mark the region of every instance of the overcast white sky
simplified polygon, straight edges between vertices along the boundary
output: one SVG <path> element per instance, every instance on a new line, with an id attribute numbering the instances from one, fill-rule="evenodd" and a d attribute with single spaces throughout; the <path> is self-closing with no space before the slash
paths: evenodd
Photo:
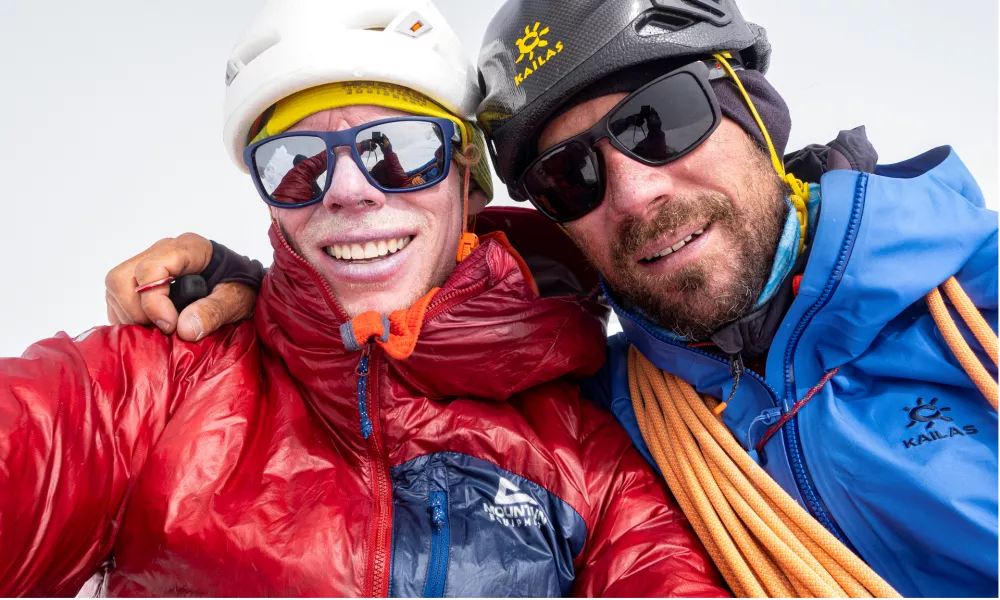
<path id="1" fill-rule="evenodd" d="M 267 239 L 268 215 L 250 180 L 229 163 L 220 140 L 224 66 L 231 46 L 263 1 L 257 0 L 86 1 L 0 0 L 0 184 L 2 191 L 0 250 L 0 356 L 19 355 L 28 344 L 62 330 L 76 334 L 105 321 L 103 278 L 108 269 L 161 238 L 193 230 L 268 263 L 272 252 Z M 769 77 L 790 106 L 794 123 L 789 148 L 831 140 L 840 130 L 864 124 L 883 162 L 895 162 L 941 144 L 952 144 L 977 177 L 992 207 L 997 207 L 997 0 L 943 3 L 938 0 L 743 0 L 740 4 L 746 17 L 767 27 L 774 49 Z M 473 56 L 499 0 L 437 0 Z"/>

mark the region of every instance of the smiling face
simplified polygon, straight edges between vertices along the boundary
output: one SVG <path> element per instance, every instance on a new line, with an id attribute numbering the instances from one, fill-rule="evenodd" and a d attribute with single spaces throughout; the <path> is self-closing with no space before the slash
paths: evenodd
<path id="1" fill-rule="evenodd" d="M 443 283 L 456 265 L 455 254 L 462 228 L 461 169 L 453 168 L 446 179 L 435 186 L 408 193 L 383 193 L 371 185 L 353 160 L 348 147 L 335 148 L 336 161 L 331 186 L 321 202 L 300 208 L 271 208 L 272 212 L 289 244 L 325 278 L 341 306 L 351 318 L 371 309 L 384 314 L 409 307 L 432 288 Z M 352 106 L 315 113 L 299 122 L 288 131 L 338 131 L 381 119 L 406 115 L 402 112 L 375 106 Z"/>
<path id="2" fill-rule="evenodd" d="M 582 218 L 566 223 L 564 227 L 620 297 L 626 299 L 665 328 L 690 339 L 705 339 L 722 325 L 751 311 L 766 284 L 787 212 L 786 204 L 787 188 L 774 171 L 767 157 L 738 125 L 725 118 L 711 137 L 684 158 L 660 167 L 645 166 L 613 148 L 606 138 L 596 145 L 605 165 L 606 193 L 602 204 Z M 627 94 L 607 95 L 578 105 L 551 121 L 538 139 L 540 152 L 591 127 Z"/>

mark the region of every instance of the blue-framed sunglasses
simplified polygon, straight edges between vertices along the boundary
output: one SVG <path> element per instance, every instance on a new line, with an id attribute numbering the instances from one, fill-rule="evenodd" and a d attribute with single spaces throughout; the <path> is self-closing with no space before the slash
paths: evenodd
<path id="1" fill-rule="evenodd" d="M 457 142 L 459 133 L 454 122 L 449 119 L 413 116 L 383 119 L 336 132 L 297 131 L 266 138 L 250 145 L 244 151 L 244 161 L 261 196 L 268 205 L 287 208 L 306 206 L 320 201 L 329 189 L 336 161 L 333 149 L 344 146 L 350 147 L 353 160 L 372 186 L 387 194 L 416 191 L 435 185 L 447 177 L 450 169 L 453 142 Z"/>

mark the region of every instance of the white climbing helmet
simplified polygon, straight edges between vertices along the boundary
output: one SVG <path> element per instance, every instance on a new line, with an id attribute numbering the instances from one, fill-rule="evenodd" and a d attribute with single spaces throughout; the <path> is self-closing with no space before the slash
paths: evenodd
<path id="1" fill-rule="evenodd" d="M 274 103 L 299 91 L 325 84 L 352 81 L 371 81 L 395 84 L 420 92 L 463 120 L 474 122 L 480 95 L 475 68 L 456 35 L 431 0 L 269 0 L 232 52 L 226 67 L 226 95 L 224 109 L 224 140 L 230 158 L 245 172 L 242 155 L 252 123 Z"/>

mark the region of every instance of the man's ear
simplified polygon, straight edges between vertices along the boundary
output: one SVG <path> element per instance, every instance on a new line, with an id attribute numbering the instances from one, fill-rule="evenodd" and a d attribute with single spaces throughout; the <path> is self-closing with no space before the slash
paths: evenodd
<path id="1" fill-rule="evenodd" d="M 470 217 L 481 213 L 485 208 L 489 200 L 485 193 L 477 187 L 476 187 L 469 191 L 469 201 L 468 214 Z"/>

